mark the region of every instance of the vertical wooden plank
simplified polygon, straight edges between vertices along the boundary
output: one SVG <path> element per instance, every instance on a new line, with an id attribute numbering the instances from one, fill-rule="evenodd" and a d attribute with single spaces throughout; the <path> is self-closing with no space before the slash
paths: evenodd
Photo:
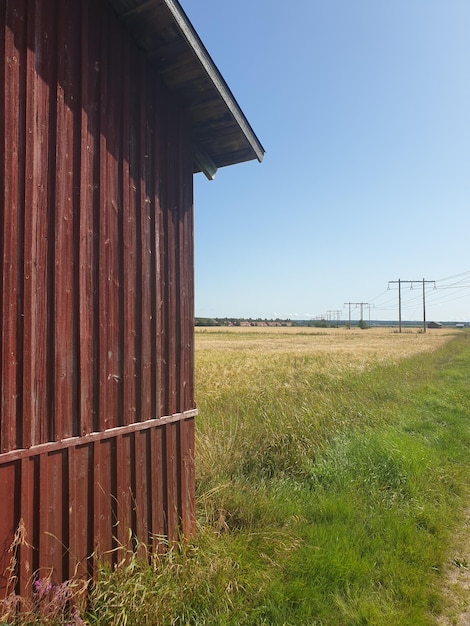
<path id="1" fill-rule="evenodd" d="M 185 263 L 186 291 L 186 340 L 185 344 L 186 348 L 185 359 L 187 364 L 186 371 L 186 381 L 185 396 L 183 410 L 190 410 L 195 408 L 194 381 L 194 312 L 195 308 L 194 301 L 194 212 L 193 189 L 193 161 L 192 152 L 188 141 L 186 141 L 185 151 L 186 157 L 184 182 L 185 240 L 184 247 L 186 251 Z"/>
<path id="2" fill-rule="evenodd" d="M 188 335 L 189 339 L 188 354 L 189 365 L 188 378 L 187 401 L 185 410 L 189 410 L 196 407 L 195 396 L 195 349 L 194 326 L 195 302 L 194 271 L 194 213 L 192 204 L 191 210 L 188 216 L 188 221 L 191 225 L 188 229 L 190 234 L 189 236 L 191 241 L 189 245 L 190 265 L 189 274 L 191 283 L 188 289 L 189 293 L 188 298 L 188 305 L 190 312 L 188 323 Z"/>
<path id="3" fill-rule="evenodd" d="M 162 183 L 159 193 L 159 207 L 156 216 L 156 229 L 158 233 L 158 255 L 157 290 L 157 295 L 156 314 L 157 318 L 156 337 L 156 355 L 157 361 L 156 374 L 156 385 L 157 417 L 161 417 L 168 414 L 168 392 L 167 377 L 168 367 L 166 358 L 167 354 L 167 343 L 166 339 L 167 327 L 166 286 L 166 263 L 165 259 L 166 235 L 166 221 L 165 216 L 166 210 L 162 203 L 163 192 L 161 188 L 165 186 Z"/>
<path id="4" fill-rule="evenodd" d="M 99 284 L 100 356 L 100 430 L 115 427 L 121 423 L 119 395 L 122 385 L 121 356 L 119 352 L 120 344 L 120 322 L 119 317 L 120 297 L 119 246 L 119 226 L 120 200 L 118 173 L 120 158 L 120 145 L 118 128 L 122 128 L 121 117 L 121 94 L 116 93 L 115 83 L 118 79 L 115 68 L 120 66 L 120 47 L 111 47 L 114 35 L 112 20 L 103 20 L 102 34 L 100 125 L 101 129 L 100 146 L 100 230 L 99 235 L 100 245 L 99 256 L 100 280 Z"/>
<path id="5" fill-rule="evenodd" d="M 77 128 L 79 120 L 79 67 L 80 5 L 72 0 L 60 0 L 58 7 L 58 28 L 57 55 L 58 61 L 56 107 L 56 155 L 54 241 L 54 304 L 55 334 L 54 338 L 55 362 L 54 401 L 55 411 L 54 435 L 57 440 L 78 434 L 77 393 L 76 379 L 77 375 L 77 349 L 75 276 L 77 271 L 75 249 L 75 218 L 77 201 L 76 192 L 78 176 L 76 160 L 78 141 Z"/>
<path id="6" fill-rule="evenodd" d="M 22 296 L 23 252 L 23 242 L 22 231 L 23 225 L 25 137 L 24 119 L 25 107 L 25 60 L 26 50 L 25 9 L 24 2 L 17 2 L 13 10 L 12 2 L 2 9 L 6 21 L 10 26 L 3 30 L 2 38 L 3 60 L 1 64 L 5 88 L 3 96 L 4 112 L 2 116 L 2 137 L 0 150 L 2 157 L 2 198 L 3 202 L 2 221 L 2 285 L 1 298 L 2 302 L 1 371 L 2 376 L 0 413 L 1 417 L 0 434 L 0 451 L 6 452 L 21 444 L 21 420 L 18 414 L 21 410 L 21 385 L 19 381 L 22 349 L 22 312 L 19 305 Z"/>
<path id="7" fill-rule="evenodd" d="M 190 418 L 182 421 L 180 425 L 180 430 L 181 436 L 180 443 L 181 473 L 180 477 L 181 483 L 181 520 L 182 532 L 185 537 L 189 537 L 193 535 L 196 529 L 195 518 L 195 477 L 194 454 L 194 418 Z"/>
<path id="8" fill-rule="evenodd" d="M 176 266 L 176 299 L 177 303 L 176 310 L 176 345 L 177 377 L 177 412 L 184 411 L 187 368 L 186 351 L 186 326 L 188 313 L 187 306 L 187 278 L 186 273 L 187 269 L 186 260 L 187 251 L 185 247 L 186 242 L 185 235 L 185 191 L 184 187 L 185 179 L 185 172 L 184 141 L 182 119 L 181 112 L 177 117 L 177 144 L 175 148 L 177 152 L 177 180 L 178 187 L 176 224 L 178 244 Z"/>
<path id="9" fill-rule="evenodd" d="M 23 446 L 27 447 L 47 440 L 49 436 L 50 392 L 48 381 L 49 364 L 48 353 L 51 328 L 44 322 L 49 319 L 48 310 L 50 303 L 50 285 L 49 268 L 50 264 L 49 185 L 52 169 L 50 159 L 50 145 L 54 137 L 50 122 L 50 83 L 53 70 L 51 66 L 53 39 L 52 35 L 56 27 L 53 11 L 53 2 L 44 3 L 39 0 L 32 0 L 28 5 L 28 42 L 26 88 L 26 158 L 24 268 L 24 327 L 23 400 L 24 415 L 23 426 Z M 43 167 L 46 162 L 50 168 Z"/>
<path id="10" fill-rule="evenodd" d="M 113 505 L 112 474 L 112 469 L 115 443 L 115 439 L 107 439 L 94 444 L 94 467 L 93 471 L 94 481 L 94 550 L 100 559 L 103 559 L 106 563 L 111 563 L 112 559 L 111 551 L 113 547 L 113 518 L 112 509 Z"/>
<path id="11" fill-rule="evenodd" d="M 150 460 L 148 452 L 149 445 L 148 432 L 146 431 L 135 432 L 135 462 L 136 490 L 134 494 L 136 517 L 136 533 L 138 540 L 146 545 L 149 544 L 149 469 Z"/>
<path id="12" fill-rule="evenodd" d="M 168 258 L 170 247 L 168 231 L 169 214 L 168 203 L 168 181 L 171 170 L 168 157 L 168 101 L 167 94 L 163 92 L 159 104 L 159 113 L 161 121 L 159 128 L 160 143 L 159 148 L 159 173 L 160 177 L 159 194 L 160 207 L 158 228 L 160 239 L 160 299 L 157 311 L 160 334 L 157 340 L 159 351 L 161 402 L 161 408 L 160 415 L 166 415 L 170 414 L 169 355 L 169 340 L 168 335 L 170 327 L 169 318 Z"/>
<path id="13" fill-rule="evenodd" d="M 143 421 L 152 418 L 152 393 L 151 368 L 152 356 L 151 333 L 151 285 L 152 246 L 151 221 L 151 180 L 152 176 L 151 163 L 151 138 L 152 134 L 151 119 L 151 107 L 148 91 L 148 77 L 146 71 L 146 65 L 142 64 L 140 69 L 141 75 L 140 83 L 142 87 L 140 118 L 140 162 L 141 174 L 140 197 L 140 226 L 141 274 L 141 318 L 140 322 L 141 342 L 141 364 L 140 383 L 141 387 L 140 408 L 141 414 L 138 420 Z"/>
<path id="14" fill-rule="evenodd" d="M 127 550 L 131 549 L 130 535 L 130 531 L 133 531 L 133 516 L 132 481 L 132 461 L 131 448 L 133 435 L 117 436 L 116 447 L 116 503 L 117 519 L 113 521 L 115 526 L 114 531 L 118 546 Z"/>
<path id="15" fill-rule="evenodd" d="M 108 233 L 109 209 L 107 198 L 108 194 L 108 160 L 106 140 L 107 126 L 106 122 L 108 103 L 107 83 L 108 61 L 108 55 L 107 48 L 109 44 L 108 27 L 106 20 L 103 20 L 101 34 L 100 81 L 100 107 L 99 190 L 100 194 L 99 201 L 99 257 L 98 261 L 99 273 L 99 352 L 99 378 L 100 382 L 99 391 L 99 417 L 98 431 L 115 426 L 114 416 L 117 411 L 110 388 L 109 380 L 113 374 L 112 348 L 109 344 L 109 325 L 113 321 L 108 319 L 110 315 L 108 299 L 108 285 L 113 279 L 108 266 L 109 247 L 112 243 Z M 100 446 L 95 446 L 95 455 L 100 456 Z"/>
<path id="16" fill-rule="evenodd" d="M 79 223 L 79 335 L 80 339 L 79 388 L 80 424 L 79 433 L 83 435 L 98 429 L 96 378 L 98 364 L 97 343 L 97 319 L 99 313 L 95 313 L 95 291 L 97 287 L 98 262 L 96 249 L 99 207 L 99 137 L 100 63 L 99 47 L 100 37 L 100 12 L 96 3 L 90 2 L 82 2 L 82 58 L 81 103 L 80 196 Z"/>
<path id="17" fill-rule="evenodd" d="M 153 427 L 150 432 L 151 468 L 150 482 L 151 486 L 151 529 L 153 546 L 155 550 L 161 549 L 162 543 L 160 539 L 166 532 L 164 511 L 165 507 L 164 488 L 163 443 L 164 427 Z"/>
<path id="18" fill-rule="evenodd" d="M 158 109 L 158 96 L 157 87 L 158 83 L 149 85 L 148 125 L 152 132 L 147 132 L 146 151 L 149 156 L 148 162 L 149 176 L 147 191 L 149 198 L 149 237 L 150 259 L 149 294 L 149 314 L 150 356 L 151 365 L 150 372 L 150 390 L 151 394 L 150 417 L 154 418 L 159 415 L 158 387 L 156 376 L 159 356 L 156 350 L 157 346 L 157 298 L 159 294 L 156 281 L 157 280 L 159 260 L 158 253 L 158 239 L 156 232 L 158 221 L 157 207 L 155 202 L 156 196 L 156 188 L 158 181 L 156 170 L 157 153 L 155 149 L 156 142 Z M 148 81 L 152 79 L 152 73 L 148 70 Z"/>
<path id="19" fill-rule="evenodd" d="M 134 59 L 128 42 L 124 50 L 123 119 L 123 260 L 123 340 L 123 424 L 129 424 L 142 419 L 137 413 L 136 387 L 137 379 L 137 334 L 136 315 L 137 247 L 136 218 L 137 190 L 139 173 L 138 168 L 138 158 L 139 98 L 137 76 L 133 72 L 134 68 L 131 64 Z"/>
<path id="20" fill-rule="evenodd" d="M 153 97 L 155 101 L 154 118 L 154 144 L 152 148 L 154 156 L 153 178 L 154 180 L 153 207 L 154 221 L 153 225 L 154 269 L 154 300 L 152 307 L 155 316 L 154 325 L 154 358 L 153 370 L 155 393 L 155 402 L 154 417 L 162 417 L 164 413 L 163 366 L 164 359 L 163 350 L 163 335 L 164 331 L 163 318 L 164 296 L 164 273 L 162 269 L 163 265 L 164 244 L 162 206 L 161 198 L 163 161 L 162 156 L 163 125 L 162 120 L 162 87 L 157 75 L 152 74 Z"/>
<path id="21" fill-rule="evenodd" d="M 178 399 L 179 386 L 177 357 L 180 338 L 178 318 L 179 313 L 178 302 L 178 293 L 179 279 L 177 262 L 178 258 L 178 220 L 179 216 L 178 207 L 179 194 L 178 185 L 180 180 L 179 171 L 179 157 L 178 143 L 179 135 L 177 129 L 175 108 L 170 107 L 168 118 L 167 159 L 169 166 L 167 172 L 167 244 L 166 248 L 167 264 L 167 350 L 168 372 L 168 389 L 169 399 L 168 414 L 174 414 L 179 410 Z"/>
<path id="22" fill-rule="evenodd" d="M 34 530 L 37 523 L 37 501 L 35 498 L 34 490 L 36 479 L 36 473 L 38 466 L 37 458 L 33 456 L 21 460 L 20 464 L 21 470 L 20 518 L 23 522 L 26 533 L 26 543 L 20 546 L 19 559 L 20 566 L 19 571 L 19 585 L 18 594 L 25 596 L 31 591 L 32 579 L 35 567 L 35 537 Z"/>
<path id="23" fill-rule="evenodd" d="M 63 450 L 48 454 L 41 454 L 39 459 L 40 467 L 39 522 L 40 537 L 39 542 L 39 577 L 45 577 L 51 574 L 54 581 L 59 582 L 65 580 L 66 567 L 64 569 L 64 548 L 68 543 L 68 532 L 64 534 L 64 529 L 68 529 L 68 481 L 64 471 L 67 451 Z"/>
<path id="24" fill-rule="evenodd" d="M 193 408 L 192 401 L 192 373 L 194 321 L 193 316 L 192 287 L 193 282 L 192 235 L 192 163 L 190 147 L 187 142 L 188 130 L 182 117 L 180 127 L 179 156 L 180 186 L 179 209 L 179 232 L 178 236 L 179 248 L 178 273 L 179 277 L 178 284 L 180 340 L 179 347 L 179 411 L 184 411 Z"/>
<path id="25" fill-rule="evenodd" d="M 179 537 L 179 490 L 180 486 L 179 481 L 178 434 L 178 423 L 169 423 L 164 426 L 165 434 L 166 498 L 166 511 L 167 533 L 169 541 L 177 541 Z"/>
<path id="26" fill-rule="evenodd" d="M 110 148 L 114 156 L 114 170 L 113 193 L 115 198 L 116 222 L 115 229 L 116 235 L 115 258 L 115 267 L 116 277 L 112 298 L 116 300 L 116 324 L 117 334 L 114 339 L 116 347 L 116 360 L 117 376 L 115 380 L 115 392 L 117 396 L 117 425 L 123 425 L 123 377 L 124 343 L 123 323 L 124 311 L 123 282 L 124 269 L 123 244 L 123 213 L 124 195 L 127 201 L 128 188 L 124 193 L 123 184 L 123 148 L 124 106 L 123 85 L 124 53 L 127 48 L 122 42 L 129 37 L 128 33 L 124 33 L 121 24 L 110 10 L 108 14 L 112 25 L 112 35 L 111 42 L 112 58 L 109 88 L 115 114 L 111 130 L 113 137 Z"/>
<path id="27" fill-rule="evenodd" d="M 91 443 L 70 448 L 69 453 L 69 491 L 70 495 L 69 512 L 70 527 L 69 566 L 67 577 L 74 577 L 85 578 L 89 572 L 89 566 L 88 559 L 93 549 L 90 533 L 90 519 L 93 513 L 90 509 L 90 492 L 91 482 L 89 478 L 92 472 L 92 448 Z"/>
<path id="28" fill-rule="evenodd" d="M 16 481 L 16 468 L 14 463 L 10 463 L 0 465 L 0 500 L 2 503 L 2 515 L 0 515 L 0 598 L 5 596 L 5 594 L 12 591 L 12 582 L 10 578 L 10 569 L 12 554 L 10 548 L 16 528 L 17 521 L 15 518 L 15 492 L 19 486 Z"/>

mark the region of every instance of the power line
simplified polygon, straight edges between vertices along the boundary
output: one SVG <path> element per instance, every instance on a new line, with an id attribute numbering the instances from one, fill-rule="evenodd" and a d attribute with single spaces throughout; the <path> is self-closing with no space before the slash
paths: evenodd
<path id="1" fill-rule="evenodd" d="M 438 280 L 437 282 L 442 282 L 447 281 L 452 279 L 457 278 L 464 276 L 468 277 L 470 275 L 470 271 L 466 271 L 458 274 L 443 278 Z"/>

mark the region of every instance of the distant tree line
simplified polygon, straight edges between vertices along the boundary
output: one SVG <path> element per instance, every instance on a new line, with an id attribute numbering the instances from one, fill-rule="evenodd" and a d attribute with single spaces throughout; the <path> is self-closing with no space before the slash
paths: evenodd
<path id="1" fill-rule="evenodd" d="M 278 318 L 274 319 L 260 318 L 239 318 L 227 317 L 221 318 L 195 317 L 195 326 L 199 327 L 248 326 L 282 326 L 305 327 L 330 328 L 347 327 L 349 324 L 347 320 L 332 320 L 320 319 L 300 320 L 282 319 Z M 390 320 L 376 320 L 369 322 L 362 320 L 351 320 L 351 326 L 363 329 L 367 329 L 373 326 L 396 326 L 398 322 Z M 463 322 L 459 323 L 453 322 L 441 322 L 442 326 L 451 327 L 456 326 L 462 328 L 470 326 L 470 323 Z M 408 321 L 402 320 L 402 326 L 413 327 L 421 326 L 422 322 L 416 321 Z"/>
<path id="2" fill-rule="evenodd" d="M 319 327 L 328 328 L 337 327 L 343 324 L 325 320 L 300 320 L 282 319 L 278 318 L 274 319 L 260 318 L 217 318 L 195 317 L 195 327 L 234 326 L 278 326 Z"/>
<path id="3" fill-rule="evenodd" d="M 195 317 L 195 326 L 233 326 L 240 325 L 240 320 L 233 318 L 215 318 Z"/>

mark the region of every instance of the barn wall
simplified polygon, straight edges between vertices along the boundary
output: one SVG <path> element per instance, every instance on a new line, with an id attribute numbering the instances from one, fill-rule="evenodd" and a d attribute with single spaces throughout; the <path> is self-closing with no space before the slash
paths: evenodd
<path id="1" fill-rule="evenodd" d="M 154 533 L 176 537 L 180 527 L 190 533 L 193 525 L 193 312 L 193 264 L 192 153 L 185 118 L 104 0 L 0 0 L 1 45 L 0 94 L 4 115 L 0 123 L 0 308 L 1 312 L 0 487 L 9 510 L 0 523 L 0 552 L 6 549 L 20 520 L 24 520 L 32 548 L 19 577 L 22 585 L 34 569 L 55 567 L 58 579 L 69 577 L 78 561 L 88 571 L 92 565 L 83 558 L 96 548 L 111 549 L 126 525 L 145 541 Z"/>

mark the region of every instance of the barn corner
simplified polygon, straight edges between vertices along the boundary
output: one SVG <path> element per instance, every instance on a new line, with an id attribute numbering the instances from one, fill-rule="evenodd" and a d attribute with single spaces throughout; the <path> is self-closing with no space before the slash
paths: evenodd
<path id="1" fill-rule="evenodd" d="M 28 593 L 33 577 L 51 574 L 55 582 L 93 575 L 93 552 L 115 562 L 115 547 L 126 544 L 129 528 L 137 539 L 151 545 L 162 535 L 171 541 L 195 531 L 194 419 L 197 413 L 194 400 L 193 174 L 200 171 L 212 179 L 217 168 L 263 157 L 264 150 L 177 0 L 6 0 L 0 4 L 2 60 L 0 66 L 1 101 L 4 113 L 0 122 L 1 290 L 0 498 L 4 506 L 0 520 L 0 595 L 12 590 L 7 583 L 13 579 L 16 593 Z M 16 545 L 14 570 L 9 570 L 12 544 Z M 27 533 L 26 542 L 14 534 L 21 526 Z"/>

